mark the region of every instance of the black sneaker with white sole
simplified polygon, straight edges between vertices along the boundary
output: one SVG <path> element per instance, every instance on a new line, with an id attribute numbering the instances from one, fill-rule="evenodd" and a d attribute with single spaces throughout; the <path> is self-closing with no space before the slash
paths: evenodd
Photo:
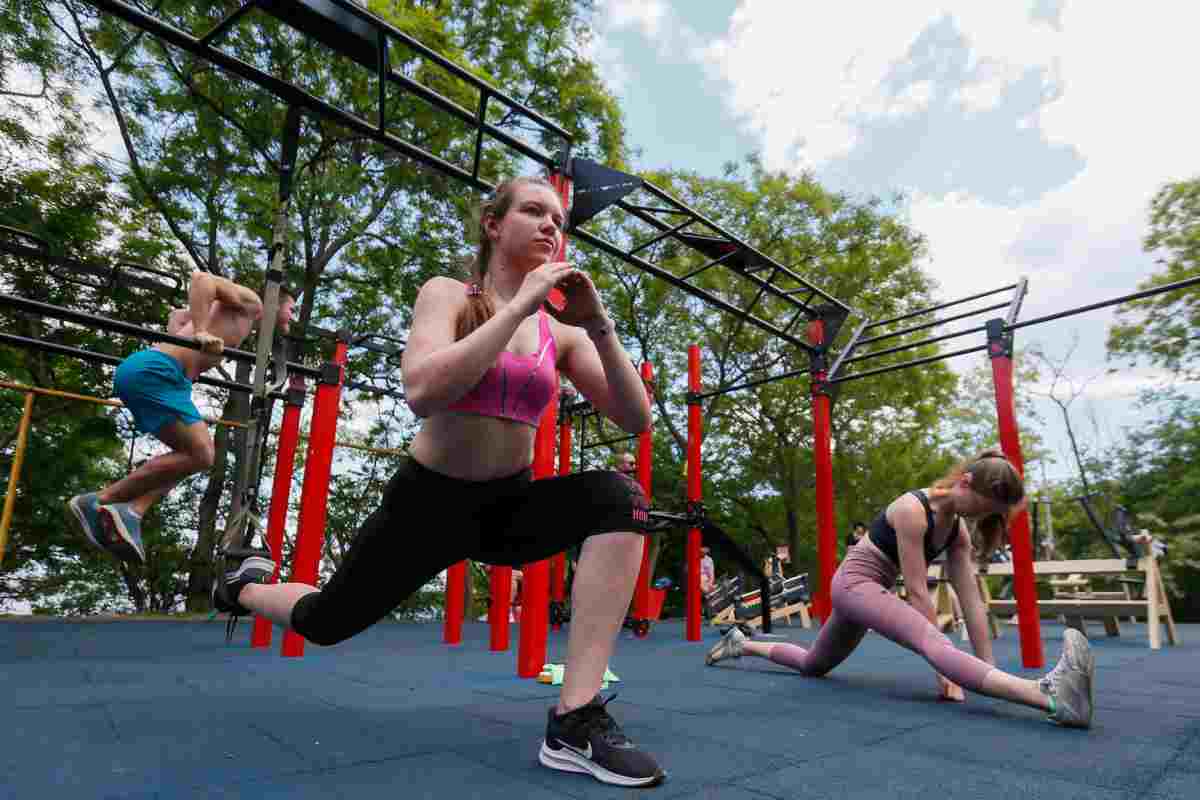
<path id="1" fill-rule="evenodd" d="M 217 580 L 214 588 L 213 605 L 218 612 L 227 612 L 230 616 L 226 629 L 226 642 L 231 641 L 239 616 L 249 616 L 252 612 L 237 602 L 241 591 L 247 585 L 253 583 L 266 583 L 270 581 L 276 566 L 268 551 L 243 549 L 224 551 L 225 564 L 230 568 Z"/>
<path id="2" fill-rule="evenodd" d="M 638 749 L 607 712 L 606 706 L 615 696 L 603 701 L 598 694 L 590 703 L 560 716 L 550 709 L 546 734 L 539 753 L 539 762 L 547 767 L 564 771 L 590 774 L 599 781 L 610 784 L 629 787 L 646 787 L 659 785 L 667 776 L 652 756 Z"/>
<path id="3" fill-rule="evenodd" d="M 239 616 L 246 616 L 252 613 L 237 602 L 241 589 L 251 583 L 267 583 L 275 571 L 275 562 L 271 559 L 269 551 L 245 550 L 243 551 L 225 551 L 226 564 L 230 567 L 216 583 L 213 600 L 216 610 Z"/>

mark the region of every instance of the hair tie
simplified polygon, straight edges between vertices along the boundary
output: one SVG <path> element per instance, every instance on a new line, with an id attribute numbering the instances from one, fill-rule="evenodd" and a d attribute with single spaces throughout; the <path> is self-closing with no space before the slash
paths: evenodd
<path id="1" fill-rule="evenodd" d="M 470 282 L 466 288 L 467 297 L 477 297 L 482 294 L 482 290 L 479 284 L 475 282 Z"/>

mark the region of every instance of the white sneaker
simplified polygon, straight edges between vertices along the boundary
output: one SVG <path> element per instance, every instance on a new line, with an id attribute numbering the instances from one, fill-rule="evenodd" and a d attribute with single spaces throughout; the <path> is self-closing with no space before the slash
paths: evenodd
<path id="1" fill-rule="evenodd" d="M 1092 721 L 1094 706 L 1094 680 L 1095 662 L 1087 638 L 1077 630 L 1070 628 L 1064 632 L 1063 650 L 1057 666 L 1038 682 L 1042 692 L 1054 699 L 1056 709 L 1048 718 L 1054 723 L 1067 727 L 1090 728 Z"/>
<path id="2" fill-rule="evenodd" d="M 728 658 L 740 658 L 743 653 L 746 637 L 737 626 L 730 629 L 707 653 L 705 661 L 706 665 L 712 665 Z"/>

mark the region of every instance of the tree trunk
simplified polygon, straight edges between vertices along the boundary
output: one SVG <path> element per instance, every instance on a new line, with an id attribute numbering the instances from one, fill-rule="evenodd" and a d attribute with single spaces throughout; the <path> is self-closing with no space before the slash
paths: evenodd
<path id="1" fill-rule="evenodd" d="M 786 510 L 787 532 L 787 539 L 793 574 L 797 573 L 798 567 L 798 555 L 800 552 L 800 533 L 798 529 L 797 515 L 795 509 L 789 506 Z"/>
<path id="2" fill-rule="evenodd" d="M 121 568 L 121 575 L 127 589 L 127 591 L 137 613 L 144 613 L 146 610 L 146 594 L 139 584 L 136 575 L 126 566 L 122 563 Z"/>

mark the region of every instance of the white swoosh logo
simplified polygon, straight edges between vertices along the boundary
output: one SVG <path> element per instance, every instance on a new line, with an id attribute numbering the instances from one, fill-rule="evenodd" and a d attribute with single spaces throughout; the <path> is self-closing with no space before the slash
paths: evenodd
<path id="1" fill-rule="evenodd" d="M 590 760 L 592 757 L 592 747 L 589 741 L 586 751 L 577 748 L 567 743 L 560 739 L 555 739 L 561 746 Z"/>

